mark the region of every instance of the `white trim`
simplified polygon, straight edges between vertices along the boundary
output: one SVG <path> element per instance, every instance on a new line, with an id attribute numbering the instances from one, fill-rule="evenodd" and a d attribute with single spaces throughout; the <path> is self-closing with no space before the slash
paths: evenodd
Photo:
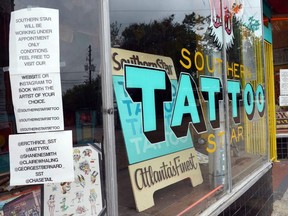
<path id="1" fill-rule="evenodd" d="M 272 165 L 270 162 L 268 162 L 265 164 L 256 171 L 246 178 L 239 184 L 234 187 L 231 193 L 229 193 L 221 198 L 213 204 L 207 209 L 199 215 L 212 216 L 218 215 L 222 212 L 241 196 L 257 182 L 264 174 L 268 172 L 269 169 L 271 169 Z"/>

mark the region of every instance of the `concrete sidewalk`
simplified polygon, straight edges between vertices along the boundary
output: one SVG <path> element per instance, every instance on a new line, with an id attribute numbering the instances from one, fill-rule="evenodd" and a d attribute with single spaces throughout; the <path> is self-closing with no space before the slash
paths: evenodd
<path id="1" fill-rule="evenodd" d="M 273 165 L 272 171 L 273 185 L 273 193 L 274 199 L 272 216 L 288 216 L 288 160 L 282 160 L 279 162 L 275 162 Z"/>
<path id="2" fill-rule="evenodd" d="M 273 204 L 273 211 L 271 215 L 272 216 L 287 216 L 288 214 L 288 189 L 284 194 L 282 198 L 279 200 L 275 200 Z"/>

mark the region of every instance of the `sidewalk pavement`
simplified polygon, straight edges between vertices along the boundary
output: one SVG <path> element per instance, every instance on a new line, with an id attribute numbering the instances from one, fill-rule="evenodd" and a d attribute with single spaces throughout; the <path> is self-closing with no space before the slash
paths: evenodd
<path id="1" fill-rule="evenodd" d="M 274 162 L 272 170 L 273 186 L 274 203 L 273 204 L 273 211 L 271 216 L 288 216 L 288 160 L 282 160 L 278 162 Z"/>
<path id="2" fill-rule="evenodd" d="M 287 216 L 288 214 L 288 189 L 284 194 L 282 198 L 279 200 L 275 200 L 273 204 L 273 211 L 271 215 L 272 216 Z"/>

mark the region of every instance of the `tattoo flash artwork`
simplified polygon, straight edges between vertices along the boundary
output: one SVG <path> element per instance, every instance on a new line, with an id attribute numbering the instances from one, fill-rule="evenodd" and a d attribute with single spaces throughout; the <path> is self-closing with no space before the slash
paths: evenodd
<path id="1" fill-rule="evenodd" d="M 85 175 L 88 175 L 90 171 L 91 171 L 90 166 L 87 160 L 84 161 L 80 163 L 79 164 L 79 169 L 85 173 Z"/>
<path id="2" fill-rule="evenodd" d="M 96 181 L 98 174 L 98 172 L 97 171 L 93 171 L 93 173 L 91 175 L 91 182 L 93 185 Z"/>
<path id="3" fill-rule="evenodd" d="M 73 152 L 75 172 L 75 182 L 67 182 L 48 184 L 44 184 L 44 203 L 47 203 L 44 206 L 44 215 L 51 216 L 66 216 L 75 215 L 82 216 L 86 216 L 90 215 L 97 216 L 102 210 L 103 206 L 102 191 L 101 186 L 101 181 L 100 177 L 101 175 L 99 163 L 99 155 L 97 151 L 88 146 L 81 147 L 75 147 Z"/>
<path id="4" fill-rule="evenodd" d="M 80 150 L 78 149 L 74 149 L 73 154 L 73 158 L 75 162 L 78 162 L 79 161 L 81 157 Z"/>
<path id="5" fill-rule="evenodd" d="M 85 186 L 85 179 L 83 175 L 81 174 L 76 176 L 78 177 L 75 179 L 76 184 L 77 182 L 83 189 Z"/>
<path id="6" fill-rule="evenodd" d="M 55 195 L 50 195 L 48 200 L 47 203 L 49 210 L 49 212 L 50 216 L 54 216 L 55 206 Z"/>

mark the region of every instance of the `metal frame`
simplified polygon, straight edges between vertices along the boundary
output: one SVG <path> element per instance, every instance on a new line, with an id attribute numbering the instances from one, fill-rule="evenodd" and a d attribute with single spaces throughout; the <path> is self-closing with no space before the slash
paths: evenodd
<path id="1" fill-rule="evenodd" d="M 115 141 L 114 118 L 113 95 L 112 80 L 111 55 L 110 29 L 109 6 L 109 0 L 100 0 L 101 12 L 101 24 L 100 22 L 101 30 L 101 52 L 103 56 L 102 61 L 102 87 L 103 109 L 103 144 L 105 155 L 104 159 L 105 163 L 106 199 L 107 211 L 107 215 L 118 216 L 118 198 L 117 181 L 116 162 Z"/>

